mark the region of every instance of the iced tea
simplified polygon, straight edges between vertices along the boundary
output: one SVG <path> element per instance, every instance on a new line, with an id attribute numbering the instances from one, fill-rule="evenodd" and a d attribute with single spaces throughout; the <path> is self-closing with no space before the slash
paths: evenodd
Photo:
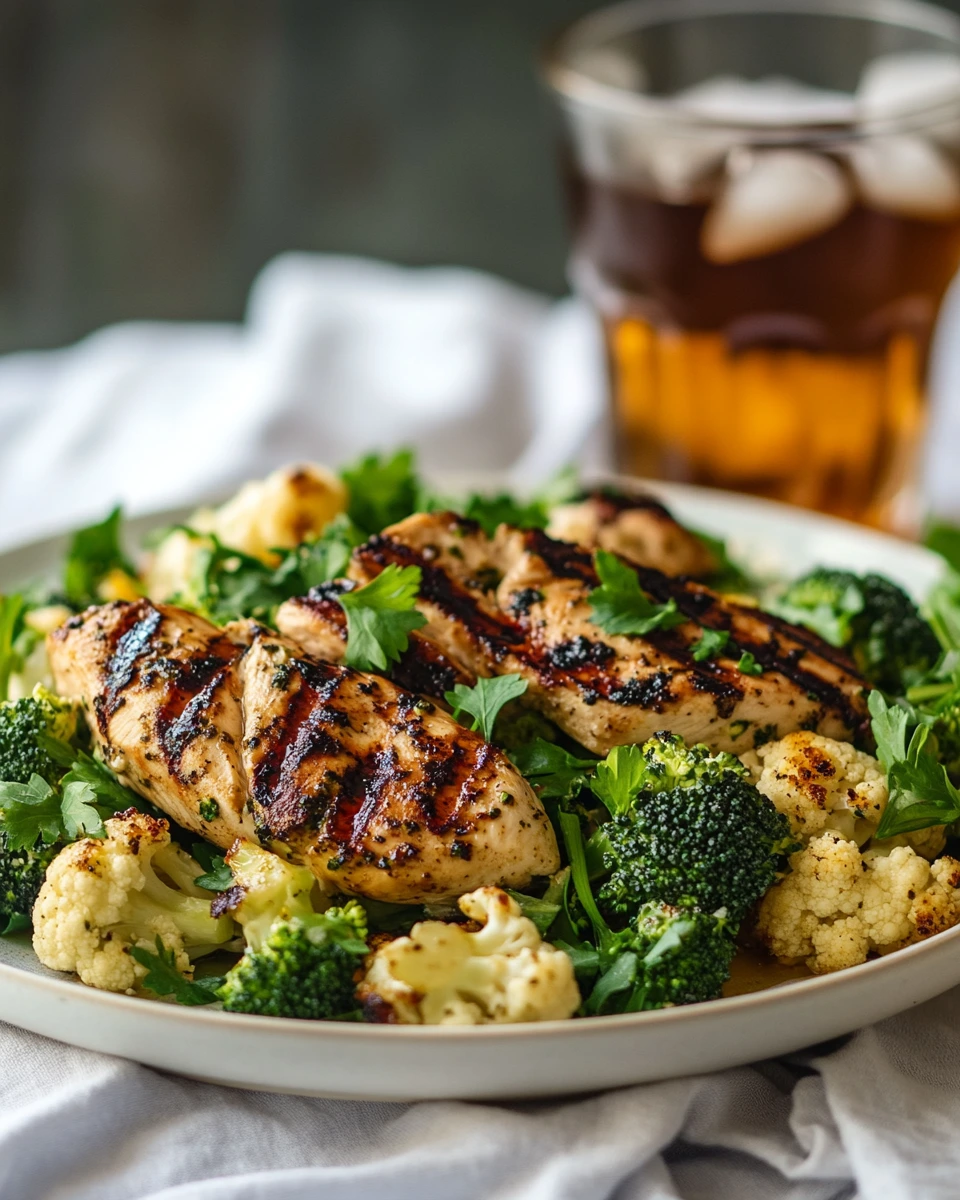
<path id="1" fill-rule="evenodd" d="M 573 231 L 572 278 L 603 320 L 610 372 L 618 465 L 639 474 L 746 491 L 906 532 L 917 525 L 917 456 L 924 428 L 926 376 L 932 333 L 944 295 L 960 263 L 960 21 L 949 13 L 905 0 L 890 0 L 879 17 L 875 6 L 854 0 L 829 10 L 817 0 L 760 0 L 637 0 L 585 17 L 557 40 L 546 69 L 566 117 L 564 168 Z"/>
<path id="2" fill-rule="evenodd" d="M 616 447 L 621 467 L 638 474 L 750 492 L 880 525 L 910 524 L 911 513 L 895 511 L 913 474 L 923 423 L 925 367 L 935 316 L 960 259 L 960 214 L 937 220 L 912 218 L 856 205 L 828 231 L 778 251 L 736 262 L 711 262 L 701 248 L 708 203 L 670 204 L 634 190 L 592 181 L 571 167 L 570 190 L 575 239 L 574 274 L 581 289 L 593 299 L 603 317 L 619 435 Z"/>

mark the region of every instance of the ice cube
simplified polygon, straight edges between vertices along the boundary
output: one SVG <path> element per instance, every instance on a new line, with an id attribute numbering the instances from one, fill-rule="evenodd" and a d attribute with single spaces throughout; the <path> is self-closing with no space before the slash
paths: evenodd
<path id="1" fill-rule="evenodd" d="M 845 123 L 853 121 L 856 115 L 855 99 L 851 94 L 814 88 L 785 77 L 769 76 L 755 81 L 733 76 L 716 76 L 678 93 L 673 97 L 675 105 L 685 111 L 717 121 L 766 125 Z"/>
<path id="2" fill-rule="evenodd" d="M 862 73 L 856 94 L 857 106 L 863 119 L 881 119 L 895 117 L 952 102 L 960 104 L 960 57 L 951 54 L 916 51 L 882 56 L 869 63 Z"/>
<path id="3" fill-rule="evenodd" d="M 647 167 L 662 198 L 679 204 L 701 198 L 704 180 L 719 173 L 728 154 L 750 137 L 736 125 L 769 126 L 851 121 L 855 114 L 853 95 L 812 88 L 780 76 L 754 80 L 731 76 L 716 76 L 675 94 L 670 100 L 677 116 L 674 135 L 667 132 L 671 125 L 663 121 L 656 135 L 647 135 L 643 146 Z"/>
<path id="4" fill-rule="evenodd" d="M 674 136 L 662 133 L 648 136 L 643 143 L 637 143 L 633 149 L 644 157 L 646 168 L 660 197 L 670 203 L 690 203 L 700 198 L 704 181 L 720 173 L 728 154 L 736 147 L 738 139 L 736 135 L 722 130 L 701 132 L 683 131 Z"/>
<path id="5" fill-rule="evenodd" d="M 933 219 L 946 219 L 960 214 L 960 171 L 943 151 L 918 136 L 897 135 L 869 138 L 853 146 L 850 155 L 862 199 L 869 207 L 910 217 Z"/>
<path id="6" fill-rule="evenodd" d="M 809 152 L 790 150 L 743 151 L 731 156 L 728 177 L 720 194 L 707 214 L 701 232 L 701 248 L 706 258 L 715 263 L 724 264 L 761 256 L 787 248 L 825 231 L 842 219 L 853 201 L 852 189 L 843 171 L 830 159 Z"/>

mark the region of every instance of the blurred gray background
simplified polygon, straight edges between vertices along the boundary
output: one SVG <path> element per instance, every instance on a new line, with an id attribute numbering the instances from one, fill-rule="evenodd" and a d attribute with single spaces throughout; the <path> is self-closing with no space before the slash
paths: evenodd
<path id="1" fill-rule="evenodd" d="M 257 268 L 279 250 L 299 249 L 372 255 L 412 264 L 461 263 L 486 269 L 555 294 L 564 289 L 565 235 L 555 175 L 551 107 L 536 77 L 535 54 L 545 38 L 572 17 L 599 5 L 588 0 L 0 0 L 0 350 L 61 344 L 109 321 L 130 318 L 238 318 Z"/>

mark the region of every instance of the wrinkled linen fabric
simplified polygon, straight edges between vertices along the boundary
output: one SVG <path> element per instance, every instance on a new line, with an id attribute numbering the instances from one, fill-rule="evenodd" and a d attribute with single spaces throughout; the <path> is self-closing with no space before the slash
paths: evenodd
<path id="1" fill-rule="evenodd" d="M 247 1092 L 190 1081 L 0 1025 L 0 1200 L 531 1200 L 942 1200 L 960 1195 L 960 989 L 843 1041 L 772 1063 L 592 1096 L 510 1105 L 437 1102 L 411 1105 L 330 1101 Z M 602 353 L 593 321 L 576 301 L 553 303 L 477 274 L 453 270 L 408 271 L 378 264 L 292 255 L 270 264 L 254 287 L 246 321 L 238 326 L 128 325 L 105 330 L 66 350 L 0 358 L 0 544 L 93 517 L 118 498 L 138 512 L 214 494 L 285 461 L 312 457 L 335 463 L 369 448 L 412 442 L 433 471 L 502 469 L 513 481 L 535 484 L 571 459 L 602 466 L 605 446 Z M 951 466 L 960 440 L 959 406 L 940 403 L 937 455 Z M 960 502 L 956 471 L 941 469 L 942 507 Z M 945 354 L 935 377 L 960 384 L 960 361 Z"/>

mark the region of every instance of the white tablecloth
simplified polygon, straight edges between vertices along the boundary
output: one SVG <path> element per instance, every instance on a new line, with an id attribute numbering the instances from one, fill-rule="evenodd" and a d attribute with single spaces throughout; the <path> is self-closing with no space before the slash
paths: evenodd
<path id="1" fill-rule="evenodd" d="M 668 1198 L 932 1200 L 960 1195 L 960 990 L 836 1045 L 783 1062 L 564 1102 L 508 1106 L 435 1103 L 410 1106 L 321 1101 L 242 1092 L 202 1085 L 0 1027 L 0 1197 L 4 1200 L 419 1200 L 559 1200 Z M 410 272 L 368 263 L 289 256 L 272 264 L 258 280 L 243 327 L 130 325 L 107 330 L 68 350 L 0 359 L 0 541 L 5 543 L 101 513 L 115 498 L 137 512 L 214 491 L 287 460 L 311 456 L 335 462 L 368 447 L 414 442 L 428 468 L 504 468 L 527 483 L 546 476 L 572 458 L 600 464 L 604 453 L 601 355 L 594 326 L 575 302 L 554 304 L 467 271 Z M 960 505 L 955 459 L 959 443 L 960 358 L 944 354 L 936 375 L 941 401 L 930 480 L 940 508 Z"/>

